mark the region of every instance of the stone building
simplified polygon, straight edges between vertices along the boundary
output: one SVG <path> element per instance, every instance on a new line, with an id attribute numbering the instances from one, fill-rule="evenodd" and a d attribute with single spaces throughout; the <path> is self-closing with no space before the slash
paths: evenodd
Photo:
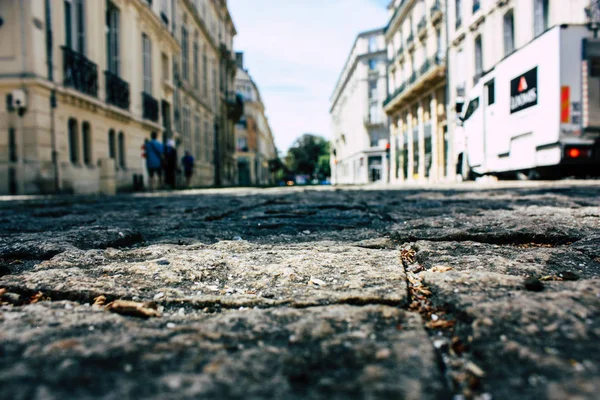
<path id="1" fill-rule="evenodd" d="M 236 53 L 238 69 L 235 84 L 236 92 L 242 96 L 244 103 L 244 114 L 235 127 L 237 170 L 238 186 L 260 186 L 271 185 L 275 183 L 275 177 L 271 170 L 271 165 L 277 158 L 277 151 L 274 140 L 259 89 L 246 68 L 244 68 L 243 53 Z"/>
<path id="2" fill-rule="evenodd" d="M 174 92 L 174 125 L 179 141 L 179 147 L 181 155 L 187 149 L 196 159 L 196 169 L 191 186 L 229 185 L 233 183 L 231 175 L 235 173 L 231 164 L 232 132 L 232 109 L 241 107 L 234 101 L 230 106 L 228 102 L 228 92 L 233 77 L 231 67 L 233 60 L 232 45 L 236 31 L 224 1 L 198 0 L 178 0 L 178 6 L 175 12 L 178 25 L 175 30 L 175 36 L 181 45 L 181 51 L 176 58 L 173 66 L 175 87 Z"/>
<path id="3" fill-rule="evenodd" d="M 235 31 L 224 0 L 189 1 L 185 0 L 41 0 L 37 1 L 0 1 L 0 37 L 10 39 L 0 41 L 0 168 L 0 194 L 25 194 L 57 192 L 96 193 L 107 175 L 116 175 L 117 190 L 132 190 L 146 174 L 142 145 L 154 130 L 164 138 L 182 136 L 181 115 L 174 115 L 174 91 L 184 91 L 178 86 L 176 65 L 182 54 L 183 16 L 187 14 L 189 73 L 193 77 L 193 47 L 196 31 L 207 47 L 207 59 L 214 60 L 214 68 L 207 76 L 209 92 L 218 106 L 211 111 L 202 106 L 207 100 L 192 102 L 188 97 L 190 121 L 201 113 L 201 136 L 207 137 L 204 121 L 208 121 L 214 147 L 232 142 L 231 106 L 227 109 L 226 88 L 232 81 L 232 39 Z M 213 153 L 213 160 L 199 166 L 199 184 L 217 184 L 220 171 L 209 163 L 231 167 L 232 150 L 228 154 L 220 149 Z M 192 6 L 202 11 L 202 16 L 209 21 L 208 34 L 190 12 Z M 189 146 L 194 144 L 188 135 L 184 144 Z M 219 77 L 228 74 L 221 85 Z M 213 45 L 206 37 L 213 36 Z M 212 182 L 206 177 L 214 175 Z M 193 89 L 193 79 L 189 83 Z"/>
<path id="4" fill-rule="evenodd" d="M 586 24 L 585 8 L 590 4 L 588 0 L 448 0 L 449 60 L 449 100 L 450 118 L 449 131 L 452 138 L 451 147 L 452 158 L 449 164 L 449 173 L 455 177 L 460 167 L 465 144 L 464 134 L 457 119 L 457 114 L 462 108 L 466 95 L 486 72 L 490 70 L 505 57 L 528 43 L 551 27 L 562 24 Z"/>
<path id="5" fill-rule="evenodd" d="M 330 111 L 332 128 L 331 163 L 332 184 L 363 184 L 373 182 L 388 182 L 389 170 L 389 158 L 386 152 L 389 141 L 389 133 L 387 121 L 381 105 L 386 93 L 386 54 L 383 28 L 360 33 L 357 37 L 330 99 Z"/>
<path id="6" fill-rule="evenodd" d="M 446 132 L 445 93 L 446 75 L 445 42 L 446 38 L 443 0 L 393 0 L 389 6 L 391 17 L 385 31 L 388 59 L 388 95 L 384 103 L 384 110 L 390 118 L 391 142 L 391 183 L 407 181 L 438 181 L 447 175 L 449 140 Z"/>

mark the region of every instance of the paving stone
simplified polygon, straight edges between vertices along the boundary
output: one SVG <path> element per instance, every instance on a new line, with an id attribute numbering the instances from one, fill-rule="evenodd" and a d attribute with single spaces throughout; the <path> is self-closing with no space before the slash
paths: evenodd
<path id="1" fill-rule="evenodd" d="M 596 345 L 600 339 L 600 264 L 568 246 L 553 248 L 524 248 L 467 242 L 450 243 L 417 242 L 414 247 L 418 250 L 414 261 L 426 269 L 418 273 L 424 284 L 432 291 L 432 304 L 449 309 L 458 319 L 457 334 L 462 337 L 475 361 L 485 371 L 484 388 L 497 398 L 510 398 L 517 392 L 522 399 L 553 398 L 594 398 L 600 389 L 600 351 Z M 556 276 L 564 269 L 577 270 L 582 279 L 577 281 L 545 280 L 542 291 L 527 290 L 525 275 Z M 448 271 L 440 266 L 452 267 Z"/>
<path id="2" fill-rule="evenodd" d="M 152 300 L 157 293 L 165 293 L 161 302 L 184 302 L 197 305 L 225 307 L 290 305 L 298 307 L 337 303 L 358 304 L 372 303 L 401 305 L 406 303 L 406 277 L 396 251 L 360 248 L 353 246 L 322 243 L 282 246 L 252 244 L 245 241 L 218 242 L 214 245 L 178 246 L 162 245 L 133 250 L 79 251 L 75 250 L 63 253 L 36 266 L 32 271 L 0 278 L 0 286 L 33 292 L 41 291 L 55 297 L 66 299 L 81 299 L 89 302 L 96 296 L 103 295 L 109 298 Z"/>
<path id="3" fill-rule="evenodd" d="M 370 398 L 441 399 L 450 396 L 444 389 L 433 350 L 423 328 L 419 315 L 388 306 L 373 305 L 360 307 L 344 305 L 301 309 L 242 310 L 211 314 L 194 313 L 183 316 L 177 313 L 145 321 L 110 313 L 98 307 L 87 307 L 67 302 L 42 302 L 22 307 L 0 307 L 0 320 L 4 329 L 0 332 L 0 398 L 20 399 L 63 398 L 230 398 L 261 399 L 265 398 L 318 399 Z"/>

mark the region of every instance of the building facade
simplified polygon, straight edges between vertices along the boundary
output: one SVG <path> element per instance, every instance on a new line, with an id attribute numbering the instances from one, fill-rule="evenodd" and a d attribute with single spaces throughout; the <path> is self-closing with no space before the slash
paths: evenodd
<path id="1" fill-rule="evenodd" d="M 244 67 L 243 53 L 237 53 L 237 71 L 235 84 L 236 92 L 243 97 L 244 105 L 244 114 L 240 120 L 235 126 L 237 170 L 238 186 L 266 186 L 275 184 L 275 177 L 271 166 L 277 158 L 277 151 L 269 122 L 266 116 L 265 107 L 258 88 L 249 73 Z"/>
<path id="2" fill-rule="evenodd" d="M 382 103 L 386 93 L 386 51 L 383 28 L 360 33 L 357 37 L 331 97 L 330 115 L 333 136 L 331 148 L 331 171 L 333 184 L 362 184 L 379 182 L 383 183 L 388 182 L 389 172 L 389 157 L 387 153 L 389 141 L 389 131 L 386 117 L 382 109 Z"/>
<path id="3" fill-rule="evenodd" d="M 218 119 L 230 115 L 224 107 L 225 97 L 219 78 L 225 53 L 219 50 L 221 43 L 230 49 L 235 32 L 225 1 L 203 0 L 193 2 L 182 0 L 43 0 L 37 1 L 0 1 L 0 35 L 7 39 L 0 42 L 0 97 L 5 104 L 0 110 L 0 194 L 25 194 L 62 192 L 96 193 L 107 176 L 115 179 L 117 190 L 131 190 L 141 187 L 146 176 L 143 143 L 154 131 L 164 139 L 174 137 L 197 154 L 198 143 L 192 133 L 196 116 L 200 119 L 200 140 L 212 136 L 210 146 L 216 149 Z M 213 61 L 212 69 L 207 68 L 208 96 L 195 90 L 192 71 L 205 65 L 194 59 L 194 39 L 205 45 L 207 61 Z M 200 159 L 197 185 L 216 184 L 216 154 L 227 156 L 214 150 Z M 177 65 L 187 52 L 189 80 L 181 87 Z M 193 9 L 202 10 L 204 19 L 210 20 L 212 28 L 203 29 Z M 186 102 L 189 123 L 184 132 L 181 102 Z M 218 106 L 211 109 L 207 99 L 212 96 L 216 98 L 212 103 Z M 182 42 L 187 45 L 185 53 L 182 48 Z M 189 35 L 183 41 L 186 29 Z M 208 42 L 211 34 L 214 44 Z"/>
<path id="4" fill-rule="evenodd" d="M 448 19 L 450 72 L 449 77 L 449 131 L 452 138 L 451 145 L 452 160 L 448 168 L 453 177 L 459 177 L 466 159 L 462 155 L 466 145 L 464 134 L 457 117 L 461 110 L 465 101 L 465 97 L 482 76 L 504 58 L 522 47 L 551 27 L 563 24 L 586 24 L 585 8 L 591 3 L 587 0 L 448 0 Z"/>
<path id="5" fill-rule="evenodd" d="M 442 180 L 447 174 L 449 142 L 446 119 L 445 100 L 446 71 L 444 5 L 443 0 L 394 0 L 389 6 L 391 18 L 385 31 L 388 60 L 388 95 L 384 103 L 384 110 L 390 118 L 391 144 L 391 175 L 390 182 L 395 183 L 406 181 L 427 181 L 432 182 Z"/>

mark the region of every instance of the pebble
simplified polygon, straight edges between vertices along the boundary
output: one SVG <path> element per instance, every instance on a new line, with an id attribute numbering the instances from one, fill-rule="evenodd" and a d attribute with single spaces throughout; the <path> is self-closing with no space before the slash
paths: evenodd
<path id="1" fill-rule="evenodd" d="M 431 317 L 431 318 L 433 321 L 437 321 L 439 318 L 436 314 L 432 314 Z"/>
<path id="2" fill-rule="evenodd" d="M 170 329 L 172 329 L 176 327 L 176 324 L 175 324 L 171 322 L 170 322 L 166 324 L 166 327 Z"/>
<path id="3" fill-rule="evenodd" d="M 125 364 L 124 369 L 125 372 L 128 373 L 132 372 L 133 370 L 133 369 L 132 365 L 128 364 Z"/>
<path id="4" fill-rule="evenodd" d="M 65 303 L 65 309 L 69 310 L 74 308 L 73 307 L 71 304 L 67 303 L 66 305 Z"/>
<path id="5" fill-rule="evenodd" d="M 242 238 L 240 236 L 236 236 L 232 239 L 235 241 L 242 241 Z"/>
<path id="6" fill-rule="evenodd" d="M 156 262 L 158 265 L 168 265 L 171 263 L 167 260 L 160 260 Z"/>
<path id="7" fill-rule="evenodd" d="M 302 232 L 303 234 L 307 235 L 311 234 L 311 231 L 310 230 L 306 230 Z"/>
<path id="8" fill-rule="evenodd" d="M 559 273 L 559 277 L 566 281 L 575 281 L 580 279 L 579 275 L 569 271 L 564 271 Z"/>
<path id="9" fill-rule="evenodd" d="M 178 311 L 178 313 L 180 316 L 184 316 L 185 314 L 185 310 L 184 308 L 180 308 Z"/>
<path id="10" fill-rule="evenodd" d="M 162 292 L 161 292 L 157 294 L 153 297 L 154 300 L 158 300 L 164 297 L 166 295 Z"/>
<path id="11" fill-rule="evenodd" d="M 386 349 L 381 349 L 377 351 L 375 357 L 377 358 L 375 359 L 381 360 L 389 358 L 391 356 L 391 352 L 389 349 L 385 348 Z"/>
<path id="12" fill-rule="evenodd" d="M 544 290 L 544 285 L 540 280 L 536 278 L 530 277 L 525 280 L 524 284 L 525 288 L 529 291 L 539 292 Z"/>

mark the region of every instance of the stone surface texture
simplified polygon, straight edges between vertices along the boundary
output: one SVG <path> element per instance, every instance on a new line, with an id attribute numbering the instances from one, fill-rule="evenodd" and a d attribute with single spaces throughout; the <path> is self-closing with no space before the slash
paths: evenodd
<path id="1" fill-rule="evenodd" d="M 234 189 L 94 197 L 3 199 L 0 203 L 0 398 L 21 399 L 203 398 L 378 399 L 595 399 L 600 387 L 600 182 L 566 182 L 445 185 L 433 188 L 290 188 L 255 190 Z"/>

